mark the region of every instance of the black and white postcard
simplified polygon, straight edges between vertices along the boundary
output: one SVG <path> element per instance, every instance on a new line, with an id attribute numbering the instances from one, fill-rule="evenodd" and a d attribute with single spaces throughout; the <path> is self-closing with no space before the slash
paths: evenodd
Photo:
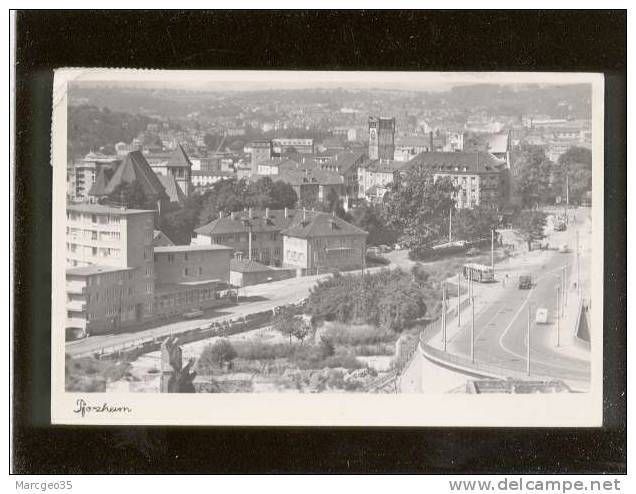
<path id="1" fill-rule="evenodd" d="M 58 424 L 591 427 L 602 425 L 603 259 L 603 75 L 590 73 L 205 71 L 62 69 L 55 72 L 53 107 L 52 422 Z"/>

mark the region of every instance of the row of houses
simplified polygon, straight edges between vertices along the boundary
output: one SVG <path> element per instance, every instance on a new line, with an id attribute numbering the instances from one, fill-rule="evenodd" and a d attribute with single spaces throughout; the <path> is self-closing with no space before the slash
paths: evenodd
<path id="1" fill-rule="evenodd" d="M 99 204 L 82 203 L 67 205 L 66 254 L 67 331 L 75 336 L 109 332 L 150 323 L 158 319 L 178 316 L 191 309 L 207 309 L 223 303 L 222 296 L 230 288 L 327 271 L 357 269 L 364 265 L 367 233 L 339 218 L 326 213 L 304 210 L 245 211 L 221 217 L 198 229 L 191 245 L 174 245 L 162 232 L 155 230 L 156 211 L 112 207 Z"/>

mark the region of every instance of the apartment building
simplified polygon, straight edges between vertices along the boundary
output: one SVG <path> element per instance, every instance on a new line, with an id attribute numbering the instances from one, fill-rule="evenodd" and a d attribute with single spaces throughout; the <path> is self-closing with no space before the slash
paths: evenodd
<path id="1" fill-rule="evenodd" d="M 483 205 L 497 209 L 504 207 L 509 202 L 509 168 L 506 161 L 498 158 L 489 153 L 481 152 L 428 152 L 419 154 L 408 163 L 410 167 L 417 166 L 423 166 L 430 170 L 436 180 L 442 177 L 448 177 L 458 189 L 455 197 L 457 208 L 471 208 L 479 205 Z"/>
<path id="2" fill-rule="evenodd" d="M 283 249 L 283 267 L 290 269 L 296 269 L 299 274 L 317 274 L 327 271 L 357 269 L 363 267 L 365 261 L 367 232 L 330 213 L 303 211 L 297 215 L 289 226 L 282 231 Z"/>
<path id="3" fill-rule="evenodd" d="M 154 211 L 115 208 L 96 204 L 77 204 L 67 206 L 66 244 L 67 270 L 67 327 L 80 334 L 93 333 L 142 323 L 152 318 L 155 277 L 153 257 Z"/>

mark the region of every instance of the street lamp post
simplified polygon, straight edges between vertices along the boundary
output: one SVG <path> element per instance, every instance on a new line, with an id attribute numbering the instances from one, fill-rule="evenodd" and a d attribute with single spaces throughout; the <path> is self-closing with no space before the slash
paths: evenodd
<path id="1" fill-rule="evenodd" d="M 461 305 L 460 298 L 461 282 L 461 278 L 460 273 L 458 273 L 457 278 L 458 282 L 457 283 L 457 323 L 458 327 L 461 327 L 461 311 L 460 313 Z"/>
<path id="2" fill-rule="evenodd" d="M 576 245 L 577 275 L 577 289 L 580 299 L 581 290 L 580 269 L 580 258 L 579 237 L 579 231 L 577 228 L 576 235 Z"/>
<path id="3" fill-rule="evenodd" d="M 560 321 L 561 317 L 560 300 L 561 296 L 560 298 L 561 287 L 557 285 L 557 315 L 556 336 L 556 346 L 559 347 L 560 345 Z"/>
<path id="4" fill-rule="evenodd" d="M 491 267 L 493 275 L 493 279 L 494 277 L 494 234 L 495 232 L 493 228 L 491 231 Z"/>
<path id="5" fill-rule="evenodd" d="M 530 376 L 530 343 L 531 314 L 531 304 L 528 304 L 527 330 L 527 362 L 526 371 L 528 376 Z"/>
<path id="6" fill-rule="evenodd" d="M 475 330 L 475 318 L 474 299 L 472 299 L 471 302 L 472 317 L 471 318 L 471 361 L 474 365 L 475 359 L 475 338 L 474 334 Z"/>
<path id="7" fill-rule="evenodd" d="M 442 300 L 442 316 L 443 338 L 443 350 L 446 351 L 447 347 L 447 334 L 446 330 L 447 326 L 446 313 L 446 283 L 443 287 Z"/>

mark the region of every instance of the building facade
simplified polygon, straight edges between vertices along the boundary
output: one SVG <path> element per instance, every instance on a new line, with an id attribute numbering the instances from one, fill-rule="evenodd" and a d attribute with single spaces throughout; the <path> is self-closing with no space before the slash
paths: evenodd
<path id="1" fill-rule="evenodd" d="M 251 174 L 258 174 L 258 164 L 264 162 L 269 161 L 272 157 L 272 145 L 270 141 L 253 141 L 246 146 L 246 151 L 251 154 L 250 162 L 251 168 Z"/>
<path id="2" fill-rule="evenodd" d="M 218 218 L 195 230 L 196 235 L 192 240 L 193 245 L 221 244 L 230 247 L 235 251 L 241 253 L 243 259 L 253 260 L 268 265 L 281 266 L 283 260 L 281 230 L 287 226 L 297 214 L 296 210 L 291 209 L 277 210 L 263 209 L 265 210 L 250 209 L 225 215 L 220 214 Z"/>
<path id="3" fill-rule="evenodd" d="M 301 154 L 314 154 L 314 140 L 310 138 L 275 138 L 277 139 L 272 139 L 271 144 L 274 152 L 278 154 L 283 154 L 293 150 Z"/>
<path id="4" fill-rule="evenodd" d="M 189 310 L 204 310 L 221 304 L 220 291 L 227 289 L 230 279 L 230 260 L 233 249 L 222 245 L 184 246 L 173 246 L 155 247 L 154 252 L 154 260 L 157 281 L 154 300 L 154 307 L 155 317 L 166 318 L 177 316 Z"/>

